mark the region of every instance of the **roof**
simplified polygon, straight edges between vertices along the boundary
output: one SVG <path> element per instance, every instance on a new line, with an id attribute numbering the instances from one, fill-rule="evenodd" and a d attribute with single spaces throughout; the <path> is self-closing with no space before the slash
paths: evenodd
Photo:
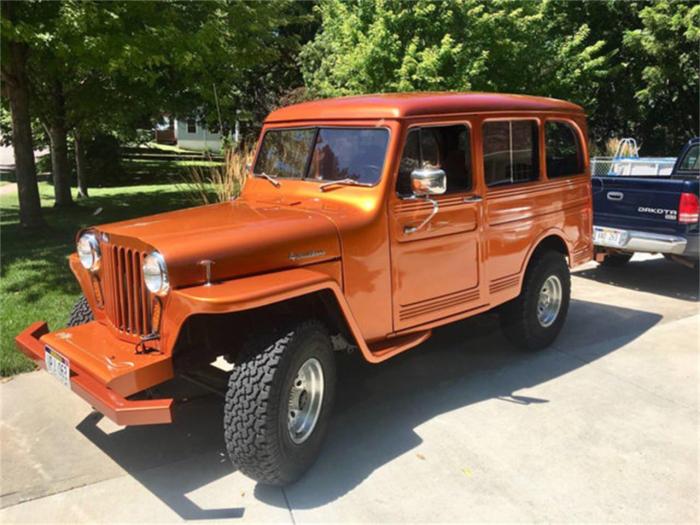
<path id="1" fill-rule="evenodd" d="M 267 117 L 266 122 L 279 122 L 322 119 L 396 119 L 432 115 L 503 111 L 549 111 L 582 113 L 583 109 L 579 105 L 556 99 L 512 94 L 439 92 L 437 93 L 404 93 L 364 95 L 320 100 L 288 106 L 274 111 Z"/>

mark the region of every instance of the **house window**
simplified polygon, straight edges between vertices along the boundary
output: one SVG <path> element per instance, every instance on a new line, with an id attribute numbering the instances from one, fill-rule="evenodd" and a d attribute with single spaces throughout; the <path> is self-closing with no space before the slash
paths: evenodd
<path id="1" fill-rule="evenodd" d="M 190 119 L 187 119 L 187 132 L 191 134 L 193 134 L 197 132 L 196 120 L 192 118 L 188 118 Z"/>
<path id="2" fill-rule="evenodd" d="M 539 179 L 538 136 L 538 127 L 536 121 L 524 120 L 515 121 L 494 121 L 483 123 L 483 143 L 484 171 L 486 184 L 491 187 L 533 181 Z"/>
<path id="3" fill-rule="evenodd" d="M 447 193 L 462 192 L 471 190 L 472 182 L 470 136 L 469 128 L 464 125 L 454 125 L 450 126 L 438 126 L 413 129 L 408 134 L 400 163 L 397 184 L 397 193 L 402 196 L 408 196 L 412 194 L 411 188 L 410 175 L 413 170 L 428 167 L 441 169 L 445 172 L 447 180 Z"/>
<path id="4" fill-rule="evenodd" d="M 545 125 L 546 162 L 547 178 L 553 178 L 569 176 L 583 173 L 583 159 L 580 145 L 578 135 L 574 128 L 568 123 L 559 121 L 549 121 Z"/>

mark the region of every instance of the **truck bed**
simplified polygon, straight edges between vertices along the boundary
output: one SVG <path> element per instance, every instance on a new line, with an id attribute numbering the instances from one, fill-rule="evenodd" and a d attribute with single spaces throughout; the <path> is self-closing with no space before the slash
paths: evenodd
<path id="1" fill-rule="evenodd" d="M 614 163 L 604 175 L 594 175 L 591 180 L 593 197 L 594 225 L 594 243 L 598 252 L 609 253 L 660 252 L 697 266 L 699 253 L 698 242 L 698 221 L 700 185 L 700 138 L 694 138 L 685 145 L 669 174 L 661 175 L 658 169 L 648 175 L 630 175 Z"/>

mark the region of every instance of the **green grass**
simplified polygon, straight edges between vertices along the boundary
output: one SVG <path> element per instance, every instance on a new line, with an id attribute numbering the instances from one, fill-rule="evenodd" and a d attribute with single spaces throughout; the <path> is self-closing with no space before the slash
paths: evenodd
<path id="1" fill-rule="evenodd" d="M 166 152 L 189 153 L 193 152 L 191 150 L 185 149 L 175 145 L 160 144 L 155 142 L 149 142 L 144 145 L 148 148 L 157 149 Z"/>
<path id="2" fill-rule="evenodd" d="M 16 193 L 0 196 L 0 376 L 6 376 L 33 369 L 33 364 L 15 349 L 14 336 L 33 321 L 46 320 L 51 328 L 64 327 L 73 304 L 79 299 L 80 290 L 68 266 L 67 256 L 74 251 L 75 234 L 80 228 L 194 205 L 191 197 L 183 186 L 155 185 L 91 189 L 89 198 L 81 200 L 72 209 L 60 210 L 53 208 L 53 187 L 44 182 L 40 184 L 44 217 L 48 226 L 41 232 L 26 232 L 19 225 Z"/>

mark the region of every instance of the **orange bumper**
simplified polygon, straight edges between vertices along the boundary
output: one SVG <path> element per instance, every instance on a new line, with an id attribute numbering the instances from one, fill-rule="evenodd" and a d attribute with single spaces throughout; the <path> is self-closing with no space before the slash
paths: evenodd
<path id="1" fill-rule="evenodd" d="M 116 361 L 108 359 L 119 355 L 119 349 L 102 347 L 95 350 L 81 348 L 74 343 L 84 338 L 93 338 L 99 334 L 100 328 L 95 322 L 79 327 L 71 328 L 61 332 L 62 338 L 52 337 L 45 322 L 35 322 L 17 336 L 14 340 L 21 351 L 40 366 L 45 369 L 45 347 L 48 339 L 49 346 L 70 360 L 70 389 L 97 410 L 120 425 L 135 425 L 171 423 L 173 399 L 130 400 L 125 397 L 137 385 L 143 389 L 168 379 L 169 360 L 138 359 L 133 356 L 129 362 L 131 369 L 114 371 Z M 106 365 L 98 367 L 96 363 L 102 352 L 116 355 L 103 355 Z M 95 362 L 90 362 L 85 356 L 96 354 Z M 144 377 L 150 377 L 152 384 L 148 385 Z M 110 388 L 111 383 L 118 388 Z"/>

